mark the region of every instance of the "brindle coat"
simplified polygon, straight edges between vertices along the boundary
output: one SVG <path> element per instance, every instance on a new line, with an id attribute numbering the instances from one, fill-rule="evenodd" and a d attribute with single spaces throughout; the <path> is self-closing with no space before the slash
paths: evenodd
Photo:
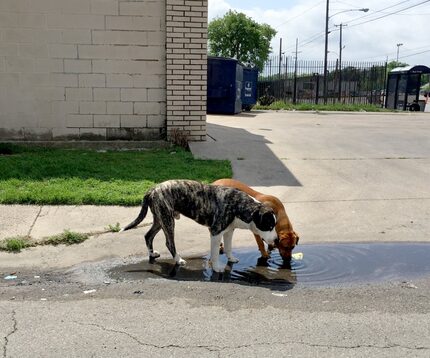
<path id="1" fill-rule="evenodd" d="M 277 238 L 274 228 L 276 224 L 276 219 L 272 209 L 263 205 L 241 191 L 231 188 L 203 184 L 196 181 L 186 180 L 171 180 L 162 183 L 149 190 L 144 196 L 140 213 L 134 221 L 121 230 L 124 231 L 135 227 L 146 217 L 149 206 L 153 215 L 153 222 L 152 226 L 145 236 L 146 243 L 151 260 L 160 255 L 153 249 L 153 238 L 162 229 L 166 237 L 166 245 L 172 255 L 175 259 L 177 264 L 185 264 L 184 260 L 177 254 L 174 239 L 174 220 L 180 214 L 192 219 L 198 223 L 208 227 L 211 237 L 211 257 L 212 265 L 215 271 L 222 270 L 218 265 L 219 245 L 224 235 L 225 251 L 230 262 L 238 262 L 232 255 L 231 248 L 232 235 L 235 228 L 247 228 L 260 235 L 271 244 Z"/>

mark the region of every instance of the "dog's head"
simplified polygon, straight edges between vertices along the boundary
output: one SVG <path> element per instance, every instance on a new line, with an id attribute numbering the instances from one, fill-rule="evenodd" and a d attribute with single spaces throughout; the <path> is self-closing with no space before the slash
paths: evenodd
<path id="1" fill-rule="evenodd" d="M 269 244 L 273 244 L 276 239 L 277 239 L 277 235 L 275 230 L 276 222 L 276 217 L 272 209 L 266 206 L 262 206 L 252 214 L 252 221 L 251 230 Z"/>
<path id="2" fill-rule="evenodd" d="M 282 231 L 278 232 L 278 237 L 274 242 L 274 246 L 278 249 L 280 254 L 283 259 L 288 261 L 291 260 L 292 255 L 292 251 L 298 243 L 299 239 L 299 235 L 294 231 L 292 230 L 288 230 L 290 231 Z"/>

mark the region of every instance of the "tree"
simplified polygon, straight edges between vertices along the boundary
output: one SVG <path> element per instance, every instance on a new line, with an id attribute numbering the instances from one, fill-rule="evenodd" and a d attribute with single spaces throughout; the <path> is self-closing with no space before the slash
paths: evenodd
<path id="1" fill-rule="evenodd" d="M 404 67 L 408 66 L 408 64 L 406 63 L 394 61 L 390 61 L 387 65 L 387 71 L 388 73 L 395 68 Z"/>
<path id="2" fill-rule="evenodd" d="M 244 14 L 230 10 L 224 17 L 215 19 L 211 21 L 208 27 L 209 51 L 210 55 L 217 56 L 234 58 L 248 66 L 256 67 L 260 70 L 262 70 L 271 50 L 270 46 L 270 42 L 276 34 L 275 30 L 267 24 L 259 24 Z"/>

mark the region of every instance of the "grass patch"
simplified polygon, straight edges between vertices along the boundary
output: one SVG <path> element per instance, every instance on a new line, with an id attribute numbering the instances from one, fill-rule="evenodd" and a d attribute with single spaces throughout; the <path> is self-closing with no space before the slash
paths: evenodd
<path id="1" fill-rule="evenodd" d="M 37 246 L 44 245 L 51 245 L 55 246 L 63 244 L 66 245 L 73 245 L 82 243 L 90 238 L 90 234 L 81 233 L 73 232 L 69 230 L 65 230 L 63 233 L 45 238 L 39 241 L 34 240 L 27 236 L 21 236 L 9 238 L 0 241 L 0 251 L 3 251 L 16 253 L 20 252 L 24 249 Z M 114 225 L 116 226 L 112 226 L 112 231 L 119 227 L 119 224 Z"/>
<path id="2" fill-rule="evenodd" d="M 112 232 L 119 232 L 121 229 L 121 227 L 119 223 L 114 224 L 116 225 L 111 225 L 110 223 L 106 229 L 107 231 Z"/>
<path id="3" fill-rule="evenodd" d="M 0 242 L 0 251 L 14 252 L 16 253 L 26 248 L 34 246 L 30 241 L 28 237 L 19 237 L 7 238 Z"/>
<path id="4" fill-rule="evenodd" d="M 87 234 L 78 233 L 67 230 L 66 229 L 63 233 L 49 237 L 44 239 L 40 244 L 47 245 L 51 245 L 56 246 L 61 244 L 68 245 L 72 245 L 81 243 L 89 239 L 89 235 Z"/>
<path id="5" fill-rule="evenodd" d="M 289 110 L 312 111 L 348 111 L 357 112 L 361 111 L 372 112 L 390 112 L 393 110 L 386 109 L 379 106 L 367 104 L 343 104 L 339 103 L 331 104 L 320 104 L 304 103 L 294 104 L 282 101 L 274 101 L 271 105 L 267 106 L 256 105 L 253 109 L 284 110 Z"/>
<path id="6" fill-rule="evenodd" d="M 0 155 L 0 204 L 101 205 L 121 205 L 126 206 L 139 205 L 145 192 L 151 187 L 160 182 L 171 179 L 190 179 L 208 183 L 220 178 L 233 176 L 230 161 L 211 160 L 198 160 L 193 158 L 191 153 L 181 148 L 162 149 L 139 151 L 112 151 L 100 152 L 88 150 L 73 150 L 35 147 L 27 148 L 14 145 L 4 144 L 0 148 L 5 153 Z"/>

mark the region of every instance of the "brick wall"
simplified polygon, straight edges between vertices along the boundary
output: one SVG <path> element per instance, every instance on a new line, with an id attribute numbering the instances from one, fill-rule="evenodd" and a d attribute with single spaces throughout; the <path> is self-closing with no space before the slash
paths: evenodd
<path id="1" fill-rule="evenodd" d="M 207 0 L 166 0 L 166 59 L 167 93 L 167 130 L 168 136 L 172 135 L 172 131 L 178 130 L 186 134 L 190 140 L 197 141 L 206 140 L 206 92 L 207 64 Z"/>
<path id="2" fill-rule="evenodd" d="M 144 140 L 163 139 L 166 135 L 166 62 L 165 58 L 166 25 L 165 20 L 166 12 L 165 1 L 157 0 L 0 0 L 0 139 L 31 140 L 93 139 L 97 140 L 124 139 Z"/>

